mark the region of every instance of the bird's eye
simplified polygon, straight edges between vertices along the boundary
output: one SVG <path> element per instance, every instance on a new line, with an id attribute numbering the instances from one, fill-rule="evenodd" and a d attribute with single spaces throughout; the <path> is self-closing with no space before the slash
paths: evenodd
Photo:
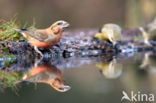
<path id="1" fill-rule="evenodd" d="M 61 22 L 56 25 L 62 25 L 64 23 Z"/>

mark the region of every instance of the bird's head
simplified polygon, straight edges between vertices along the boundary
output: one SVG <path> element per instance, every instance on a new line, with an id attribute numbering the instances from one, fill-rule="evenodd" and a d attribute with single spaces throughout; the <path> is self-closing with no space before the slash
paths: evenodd
<path id="1" fill-rule="evenodd" d="M 50 28 L 53 32 L 54 34 L 58 34 L 64 30 L 65 28 L 69 27 L 69 23 L 63 20 L 58 20 L 60 21 L 57 21 L 50 26 Z"/>
<path id="2" fill-rule="evenodd" d="M 67 85 L 64 84 L 64 80 L 62 80 L 58 78 L 54 78 L 50 83 L 51 87 L 52 87 L 56 90 L 60 92 L 65 92 L 71 89 L 71 87 Z"/>

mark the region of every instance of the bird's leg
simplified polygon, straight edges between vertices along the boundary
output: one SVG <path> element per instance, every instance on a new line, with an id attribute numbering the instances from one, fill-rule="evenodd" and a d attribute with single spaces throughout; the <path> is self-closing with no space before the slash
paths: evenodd
<path id="1" fill-rule="evenodd" d="M 39 50 L 37 46 L 34 46 L 34 50 L 41 55 L 42 59 L 44 56 L 40 50 Z"/>
<path id="2" fill-rule="evenodd" d="M 152 45 L 147 38 L 145 40 L 144 38 L 144 43 L 148 46 L 152 46 Z"/>
<path id="3" fill-rule="evenodd" d="M 35 59 L 34 67 L 37 67 L 39 64 L 43 59 L 44 58 L 39 58 L 41 59 Z"/>
<path id="4" fill-rule="evenodd" d="M 115 40 L 114 35 L 112 30 L 109 30 L 107 31 L 108 35 L 108 39 L 112 42 L 113 46 L 116 44 L 116 40 L 115 42 L 114 38 Z"/>
<path id="5" fill-rule="evenodd" d="M 110 35 L 109 38 L 110 42 L 114 45 L 113 46 L 117 43 L 116 42 Z"/>
<path id="6" fill-rule="evenodd" d="M 52 54 L 54 52 L 54 50 L 50 48 L 51 49 L 49 49 Z"/>

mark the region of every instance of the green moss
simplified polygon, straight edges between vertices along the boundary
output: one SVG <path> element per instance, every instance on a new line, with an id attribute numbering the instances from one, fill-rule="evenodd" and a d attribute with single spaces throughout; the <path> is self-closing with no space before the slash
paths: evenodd
<path id="1" fill-rule="evenodd" d="M 13 41 L 19 40 L 23 38 L 22 35 L 21 35 L 13 30 L 12 28 L 20 28 L 16 23 L 16 17 L 13 18 L 8 21 L 2 20 L 1 19 L 0 28 L 0 39 L 3 40 L 15 40 Z"/>
<path id="2" fill-rule="evenodd" d="M 16 41 L 25 39 L 21 34 L 13 30 L 13 28 L 35 28 L 34 25 L 35 27 L 35 22 L 32 22 L 34 23 L 30 26 L 26 25 L 28 24 L 26 23 L 23 25 L 19 25 L 17 22 L 17 17 L 16 16 L 11 19 L 7 21 L 3 20 L 0 20 L 0 40 L 11 40 Z"/>

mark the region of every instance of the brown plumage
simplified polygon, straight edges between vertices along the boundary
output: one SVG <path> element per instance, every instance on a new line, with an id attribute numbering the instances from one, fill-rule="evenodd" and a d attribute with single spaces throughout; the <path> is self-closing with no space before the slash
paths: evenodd
<path id="1" fill-rule="evenodd" d="M 46 64 L 41 64 L 33 67 L 23 76 L 22 81 L 25 81 L 37 83 L 44 83 L 49 85 L 56 90 L 60 92 L 65 92 L 69 90 L 70 88 L 70 86 L 64 84 L 65 80 L 64 82 L 64 79 L 62 75 L 62 72 L 53 65 L 52 65 L 49 63 L 44 63 Z"/>
<path id="2" fill-rule="evenodd" d="M 26 38 L 28 39 L 28 43 L 29 42 L 31 46 L 34 46 L 34 48 L 36 51 L 37 52 L 42 56 L 44 55 L 38 50 L 38 47 L 43 48 L 48 48 L 53 45 L 54 45 L 59 42 L 62 36 L 64 29 L 65 28 L 69 26 L 69 25 L 70 24 L 65 21 L 62 20 L 58 21 L 54 23 L 49 27 L 44 29 L 16 29 L 14 28 L 12 29 L 20 33 Z"/>

